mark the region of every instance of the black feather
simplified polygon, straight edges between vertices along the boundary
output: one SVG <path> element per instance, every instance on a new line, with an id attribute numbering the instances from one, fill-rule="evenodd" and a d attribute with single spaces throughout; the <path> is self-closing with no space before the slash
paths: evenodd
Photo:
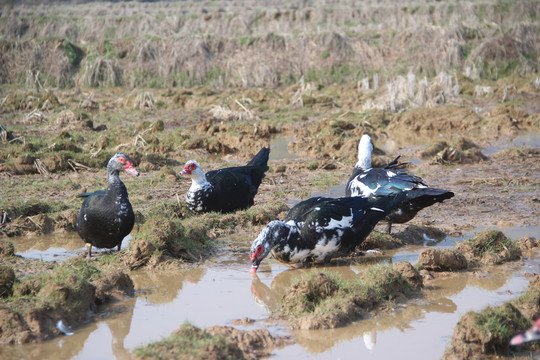
<path id="1" fill-rule="evenodd" d="M 192 211 L 201 212 L 217 211 L 220 212 L 230 212 L 251 207 L 254 203 L 254 198 L 262 181 L 265 176 L 265 173 L 269 168 L 267 164 L 269 156 L 270 149 L 265 147 L 261 149 L 257 155 L 245 166 L 233 167 L 210 171 L 206 173 L 206 180 L 210 183 L 211 187 L 201 189 L 195 192 L 188 193 L 188 198 L 192 197 L 192 201 L 187 200 L 187 205 Z"/>

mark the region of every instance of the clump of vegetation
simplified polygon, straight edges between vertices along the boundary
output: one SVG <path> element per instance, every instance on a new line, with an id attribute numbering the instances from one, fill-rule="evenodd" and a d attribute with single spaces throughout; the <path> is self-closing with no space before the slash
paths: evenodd
<path id="1" fill-rule="evenodd" d="M 99 56 L 95 57 L 87 57 L 84 62 L 82 77 L 83 84 L 90 87 L 112 87 L 121 85 L 122 75 L 122 70 L 115 60 L 107 57 Z"/>
<path id="2" fill-rule="evenodd" d="M 7 266 L 0 266 L 0 298 L 8 297 L 12 295 L 13 291 L 13 285 L 15 281 L 15 273 L 13 269 Z"/>
<path id="3" fill-rule="evenodd" d="M 190 260 L 198 260 L 201 254 L 211 246 L 211 240 L 207 233 L 206 227 L 201 222 L 188 222 L 184 221 L 187 210 L 178 203 L 169 202 L 167 203 L 160 203 L 149 209 L 143 223 L 139 228 L 139 232 L 134 235 L 135 239 L 130 246 L 130 252 L 128 262 L 131 267 L 137 267 L 148 263 L 152 257 L 159 259 L 168 258 Z"/>
<path id="4" fill-rule="evenodd" d="M 43 213 L 47 213 L 66 209 L 65 204 L 59 203 L 55 203 L 38 200 L 31 200 L 27 201 L 19 200 L 9 205 L 5 204 L 4 210 L 9 217 L 15 218 L 20 216 L 23 217 L 31 216 Z"/>
<path id="5" fill-rule="evenodd" d="M 433 143 L 420 153 L 421 158 L 431 158 L 434 163 L 448 164 L 449 163 L 472 163 L 487 160 L 487 157 L 483 155 L 480 149 L 474 143 L 462 137 L 458 137 L 449 143 L 445 141 L 440 141 Z"/>
<path id="6" fill-rule="evenodd" d="M 227 326 L 214 326 L 204 330 L 186 323 L 166 339 L 133 350 L 138 359 L 256 359 L 269 356 L 271 351 L 277 347 L 281 347 L 290 343 L 288 338 L 273 337 L 267 329 L 257 329 L 250 331 L 243 331 Z"/>
<path id="7" fill-rule="evenodd" d="M 111 293 L 117 293 L 129 296 L 133 295 L 133 284 L 126 274 L 110 276 L 106 270 L 102 271 L 85 260 L 69 260 L 48 271 L 14 280 L 13 289 L 7 298 L 0 300 L 1 315 L 0 328 L 0 343 L 4 344 L 40 342 L 62 334 L 56 327 L 57 322 L 61 320 L 69 326 L 74 326 L 86 320 L 89 312 L 93 310 L 97 304 L 112 298 Z M 99 293 L 100 297 L 95 296 Z"/>
<path id="8" fill-rule="evenodd" d="M 469 312 L 462 317 L 455 329 L 451 344 L 443 356 L 444 360 L 482 357 L 482 355 L 507 355 L 515 349 L 510 348 L 510 339 L 515 335 L 530 328 L 532 316 L 537 316 L 540 302 L 540 276 L 535 276 L 531 280 L 526 293 L 517 299 L 497 307 L 489 307 L 480 312 Z M 521 349 L 540 350 L 540 345 L 534 344 L 523 345 Z"/>
<path id="9" fill-rule="evenodd" d="M 421 285 L 421 280 L 419 275 L 409 263 L 395 267 L 387 265 L 375 265 L 361 274 L 358 280 L 347 282 L 340 279 L 334 273 L 311 273 L 306 277 L 293 284 L 281 301 L 282 314 L 289 319 L 294 328 L 309 329 L 332 328 L 343 326 L 361 317 L 371 310 L 384 307 L 393 307 L 394 302 L 399 302 L 416 293 Z"/>
<path id="10" fill-rule="evenodd" d="M 477 234 L 472 238 L 465 241 L 465 242 L 456 244 L 456 250 L 462 253 L 467 259 L 470 265 L 482 264 L 485 265 L 493 265 L 500 264 L 504 262 L 519 259 L 521 252 L 516 244 L 510 239 L 504 235 L 501 231 L 495 230 L 486 230 Z"/>
<path id="11" fill-rule="evenodd" d="M 190 324 L 185 324 L 167 338 L 158 342 L 150 344 L 144 347 L 137 348 L 134 352 L 138 359 L 202 359 L 207 358 L 230 359 L 239 359 L 243 358 L 242 352 L 236 345 L 220 335 L 212 336 L 204 330 L 198 328 Z"/>

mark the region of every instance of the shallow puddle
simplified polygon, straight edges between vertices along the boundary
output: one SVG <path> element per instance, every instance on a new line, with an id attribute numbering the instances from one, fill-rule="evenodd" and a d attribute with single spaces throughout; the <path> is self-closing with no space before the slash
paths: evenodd
<path id="1" fill-rule="evenodd" d="M 37 236 L 18 237 L 13 240 L 16 254 L 26 258 L 39 259 L 45 261 L 64 261 L 70 258 L 78 256 L 85 252 L 86 248 L 84 243 L 76 232 L 71 232 L 67 233 L 55 233 Z M 131 235 L 127 235 L 122 242 L 121 249 L 125 249 L 131 240 Z M 92 254 L 97 254 L 112 250 L 106 249 L 100 249 L 93 247 Z"/>
<path id="2" fill-rule="evenodd" d="M 397 309 L 340 329 L 317 331 L 290 331 L 285 324 L 266 321 L 272 310 L 279 306 L 279 300 L 293 280 L 312 269 L 292 269 L 272 259 L 263 262 L 256 278 L 251 278 L 248 253 L 252 238 L 244 236 L 236 236 L 225 240 L 217 255 L 198 269 L 170 272 L 135 271 L 130 273 L 137 291 L 135 299 L 101 308 L 92 321 L 75 329 L 73 336 L 63 336 L 40 345 L 3 346 L 0 350 L 0 359 L 23 358 L 27 359 L 62 358 L 128 359 L 134 348 L 167 336 L 186 321 L 203 328 L 215 325 L 232 325 L 233 320 L 247 317 L 257 321 L 252 325 L 234 327 L 247 330 L 262 327 L 268 328 L 275 335 L 292 335 L 297 344 L 274 351 L 274 358 L 346 358 L 367 356 L 378 359 L 394 358 L 397 348 L 403 358 L 428 359 L 440 358 L 450 341 L 453 330 L 460 317 L 469 310 L 479 310 L 488 305 L 496 305 L 518 296 L 529 284 L 523 273 L 537 272 L 540 262 L 540 254 L 506 265 L 430 282 L 423 297 Z M 409 246 L 383 255 L 367 256 L 350 265 L 316 268 L 337 272 L 343 279 L 351 279 L 372 263 L 406 260 L 414 263 L 422 246 Z M 538 234 L 539 227 L 502 229 L 512 238 Z M 434 246 L 452 246 L 458 238 L 450 238 Z M 27 245 L 17 244 L 19 254 L 28 254 Z M 43 245 L 36 252 L 54 252 Z M 63 248 L 66 252 L 79 250 L 69 250 L 69 240 Z M 459 239 L 471 237 L 480 228 Z M 422 351 L 418 351 L 419 344 L 423 344 Z"/>
<path id="3" fill-rule="evenodd" d="M 296 142 L 295 138 L 278 136 L 271 139 L 270 143 L 270 147 L 271 151 L 270 150 L 269 160 L 273 160 L 294 159 L 299 158 L 299 155 L 289 152 L 289 143 Z"/>
<path id="4" fill-rule="evenodd" d="M 505 138 L 498 141 L 483 149 L 482 153 L 487 156 L 508 148 L 518 148 L 523 147 L 540 148 L 540 134 L 534 133 L 528 133 L 524 134 L 521 134 L 512 139 Z"/>

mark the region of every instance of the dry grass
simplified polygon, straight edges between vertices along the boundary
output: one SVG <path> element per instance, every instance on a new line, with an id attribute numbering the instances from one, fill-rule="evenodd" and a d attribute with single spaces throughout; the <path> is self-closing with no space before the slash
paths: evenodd
<path id="1" fill-rule="evenodd" d="M 37 109 L 34 109 L 34 110 L 24 116 L 23 123 L 27 124 L 31 124 L 42 123 L 48 121 L 48 119 L 42 112 Z"/>
<path id="2" fill-rule="evenodd" d="M 432 107 L 449 103 L 459 98 L 460 88 L 456 76 L 442 72 L 429 82 L 426 76 L 422 79 L 418 80 L 415 74 L 410 73 L 405 76 L 399 76 L 386 84 L 386 92 L 374 99 L 370 98 L 363 104 L 362 110 L 377 109 L 393 112 L 399 112 L 411 107 Z"/>
<path id="3" fill-rule="evenodd" d="M 109 87 L 121 85 L 122 71 L 118 65 L 116 60 L 100 56 L 94 59 L 89 59 L 85 61 L 82 76 L 82 81 L 84 85 L 91 87 Z"/>
<path id="4" fill-rule="evenodd" d="M 493 94 L 493 90 L 490 86 L 486 86 L 476 85 L 474 91 L 474 96 L 479 97 L 483 97 L 487 95 Z"/>
<path id="5" fill-rule="evenodd" d="M 389 0 L 365 0 L 360 8 L 352 3 L 308 3 L 298 0 L 287 2 L 280 0 L 267 4 L 253 1 L 233 2 L 219 0 L 210 4 L 191 1 L 123 4 L 88 3 L 76 5 L 15 5 L 4 10 L 0 16 L 0 34 L 6 41 L 2 47 L 0 62 L 0 83 L 23 81 L 28 70 L 27 87 L 72 86 L 79 77 L 82 84 L 89 87 L 123 85 L 153 87 L 191 86 L 205 84 L 213 86 L 270 87 L 294 84 L 303 76 L 306 80 L 324 84 L 339 82 L 357 84 L 362 91 L 375 90 L 386 81 L 392 99 L 391 108 L 399 109 L 402 84 L 397 77 L 408 73 L 430 77 L 443 73 L 461 73 L 473 80 L 483 77 L 495 77 L 514 72 L 521 75 L 534 73 L 538 70 L 537 49 L 540 35 L 537 15 L 540 11 L 540 4 L 533 0 L 503 3 L 493 0 L 484 2 L 470 1 L 456 3 L 451 1 L 403 3 L 398 4 Z M 84 47 L 87 57 L 80 68 L 70 62 L 70 54 L 66 54 L 65 42 L 60 38 Z M 380 85 L 373 74 L 380 73 Z M 35 42 L 30 39 L 50 39 Z"/>
<path id="6" fill-rule="evenodd" d="M 235 99 L 235 104 L 240 107 L 240 110 L 231 110 L 230 108 L 219 105 L 212 105 L 209 111 L 213 118 L 217 120 L 224 121 L 234 121 L 253 120 L 257 118 L 247 107 L 252 101 L 248 98 L 244 98 L 240 101 Z"/>

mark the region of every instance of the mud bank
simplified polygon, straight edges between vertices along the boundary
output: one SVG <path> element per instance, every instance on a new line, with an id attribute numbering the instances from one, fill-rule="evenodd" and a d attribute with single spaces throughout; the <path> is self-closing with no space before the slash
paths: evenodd
<path id="1" fill-rule="evenodd" d="M 510 341 L 513 336 L 528 329 L 534 321 L 540 314 L 540 275 L 533 275 L 526 293 L 517 299 L 497 307 L 489 307 L 480 312 L 469 312 L 461 318 L 455 329 L 450 346 L 445 352 L 442 359 L 446 360 L 470 358 L 487 358 L 491 355 L 508 356 L 515 358 L 523 358 L 536 357 L 540 351 L 539 343 L 530 343 L 514 347 L 510 345 Z"/>
<path id="2" fill-rule="evenodd" d="M 270 356 L 274 349 L 282 347 L 291 343 L 290 337 L 274 337 L 265 329 L 246 331 L 238 330 L 232 327 L 214 326 L 204 330 L 200 329 L 189 324 L 185 324 L 170 336 L 162 341 L 150 344 L 134 351 L 137 359 L 177 359 L 181 358 L 202 359 L 223 359 L 228 358 L 252 360 Z"/>
<path id="3" fill-rule="evenodd" d="M 126 273 L 112 268 L 100 270 L 90 262 L 73 259 L 61 264 L 31 259 L 25 259 L 6 250 L 0 257 L 0 287 L 1 291 L 0 308 L 2 320 L 0 324 L 0 344 L 14 344 L 37 343 L 49 340 L 60 335 L 70 333 L 79 325 L 91 319 L 96 307 L 134 295 L 133 281 Z M 6 241 L 0 240 L 4 249 Z"/>

